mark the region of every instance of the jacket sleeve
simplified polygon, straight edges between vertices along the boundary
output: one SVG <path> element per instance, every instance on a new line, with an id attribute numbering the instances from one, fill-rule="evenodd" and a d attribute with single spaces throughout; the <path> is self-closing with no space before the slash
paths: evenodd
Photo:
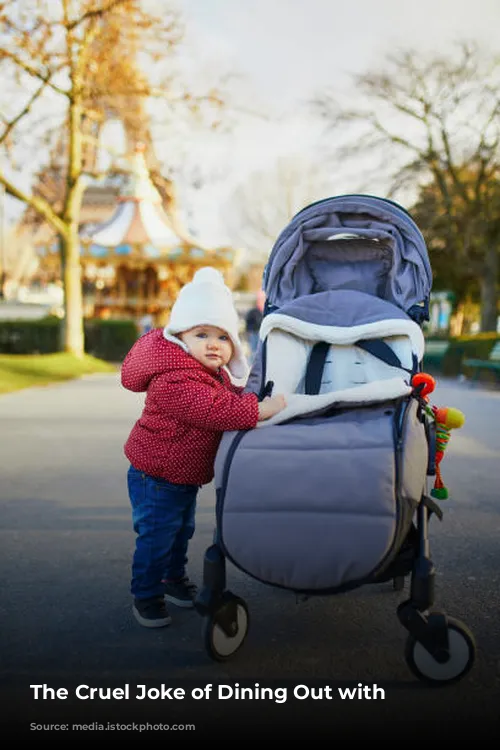
<path id="1" fill-rule="evenodd" d="M 193 378 L 178 380 L 167 378 L 158 378 L 155 389 L 155 399 L 160 409 L 179 421 L 194 427 L 216 431 L 229 431 L 255 428 L 258 421 L 258 398 L 253 394 L 237 394 L 231 389 L 221 384 L 216 387 L 206 382 Z"/>
<path id="2" fill-rule="evenodd" d="M 120 373 L 122 386 L 128 390 L 136 392 L 142 392 L 147 390 L 147 380 L 143 380 L 138 376 L 137 359 L 137 355 L 140 344 L 136 341 L 125 357 L 122 364 Z"/>

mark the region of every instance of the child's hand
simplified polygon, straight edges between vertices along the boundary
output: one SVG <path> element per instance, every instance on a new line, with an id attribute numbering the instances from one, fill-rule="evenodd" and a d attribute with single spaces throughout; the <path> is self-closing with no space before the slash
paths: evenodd
<path id="1" fill-rule="evenodd" d="M 286 401 L 283 394 L 277 394 L 266 398 L 260 402 L 258 407 L 259 411 L 259 422 L 270 418 L 286 407 Z"/>

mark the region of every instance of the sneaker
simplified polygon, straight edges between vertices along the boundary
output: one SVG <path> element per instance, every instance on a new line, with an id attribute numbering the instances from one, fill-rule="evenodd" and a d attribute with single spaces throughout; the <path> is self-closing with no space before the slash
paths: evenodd
<path id="1" fill-rule="evenodd" d="M 177 581 L 163 581 L 165 588 L 165 599 L 170 602 L 180 607 L 194 607 L 194 600 L 197 594 L 197 587 L 187 576 Z"/>
<path id="2" fill-rule="evenodd" d="M 133 613 L 136 619 L 142 626 L 150 628 L 157 628 L 166 626 L 171 623 L 171 618 L 167 610 L 163 596 L 144 599 L 135 599 L 133 606 Z"/>

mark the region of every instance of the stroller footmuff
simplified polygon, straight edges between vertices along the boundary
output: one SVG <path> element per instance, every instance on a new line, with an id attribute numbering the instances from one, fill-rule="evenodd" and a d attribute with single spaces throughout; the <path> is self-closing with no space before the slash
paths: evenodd
<path id="1" fill-rule="evenodd" d="M 247 387 L 263 397 L 271 390 L 286 394 L 287 408 L 252 430 L 224 434 L 215 464 L 216 524 L 214 543 L 205 554 L 204 583 L 195 606 L 204 618 L 206 648 L 213 659 L 229 659 L 243 644 L 250 620 L 245 602 L 226 589 L 225 560 L 230 560 L 237 568 L 260 582 L 308 596 L 334 594 L 368 584 L 391 580 L 398 591 L 403 587 L 405 577 L 411 575 L 411 597 L 397 608 L 400 621 L 409 632 L 406 654 L 408 666 L 419 679 L 444 684 L 463 677 L 474 663 L 474 639 L 465 626 L 441 613 L 428 614 L 433 602 L 434 569 L 428 551 L 427 525 L 430 514 L 442 512 L 426 494 L 427 476 L 433 473 L 434 438 L 419 391 L 413 387 L 412 377 L 420 371 L 425 347 L 421 324 L 430 287 L 430 271 L 422 237 L 408 215 L 390 202 L 362 196 L 344 196 L 315 204 L 297 215 L 274 246 L 264 279 L 267 307 L 260 331 L 260 344 Z"/>
<path id="2" fill-rule="evenodd" d="M 218 499 L 218 528 L 225 555 L 250 575 L 262 581 L 306 593 L 327 593 L 359 583 L 376 573 L 406 535 L 416 507 L 423 493 L 428 459 L 424 424 L 417 418 L 418 405 L 409 382 L 412 365 L 423 354 L 423 337 L 419 327 L 391 304 L 360 292 L 330 291 L 297 299 L 266 318 L 264 331 L 265 365 L 261 386 L 273 381 L 275 391 L 285 393 L 288 407 L 253 431 L 225 434 L 217 457 L 215 482 Z"/>

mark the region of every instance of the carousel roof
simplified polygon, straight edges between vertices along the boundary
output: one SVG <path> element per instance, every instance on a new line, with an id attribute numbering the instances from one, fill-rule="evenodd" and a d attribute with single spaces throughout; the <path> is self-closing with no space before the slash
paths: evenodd
<path id="1" fill-rule="evenodd" d="M 135 151 L 130 179 L 118 198 L 118 206 L 112 217 L 106 222 L 86 228 L 82 234 L 82 239 L 92 244 L 92 248 L 119 248 L 124 255 L 134 246 L 141 245 L 149 256 L 159 254 L 159 249 L 171 249 L 179 246 L 179 239 L 170 226 L 168 218 L 162 206 L 161 197 L 151 181 L 144 157 L 144 146 L 138 145 Z"/>

